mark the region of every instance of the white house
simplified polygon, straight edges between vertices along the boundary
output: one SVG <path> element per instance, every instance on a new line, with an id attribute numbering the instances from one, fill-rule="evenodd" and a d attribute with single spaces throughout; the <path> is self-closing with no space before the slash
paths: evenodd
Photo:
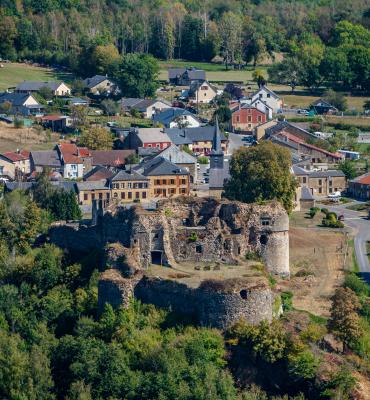
<path id="1" fill-rule="evenodd" d="M 160 113 L 154 115 L 153 118 L 154 121 L 161 124 L 167 128 L 193 128 L 201 126 L 201 121 L 193 114 L 187 110 L 179 108 L 169 108 Z"/>
<path id="2" fill-rule="evenodd" d="M 148 99 L 132 98 L 122 98 L 120 101 L 121 109 L 125 112 L 129 112 L 134 109 L 138 111 L 143 114 L 144 118 L 152 118 L 155 114 L 167 109 L 171 108 L 171 104 L 166 101 L 158 99 L 152 100 Z"/>
<path id="3" fill-rule="evenodd" d="M 269 120 L 273 118 L 273 109 L 265 102 L 259 98 L 255 98 L 253 101 L 251 98 L 244 98 L 240 100 L 240 104 L 247 105 L 254 107 L 265 114 Z"/>
<path id="4" fill-rule="evenodd" d="M 211 85 L 208 81 L 204 80 L 202 81 L 193 81 L 190 86 L 188 93 L 188 97 L 196 103 L 203 103 L 207 104 L 211 102 L 218 94 L 217 88 Z"/>
<path id="5" fill-rule="evenodd" d="M 271 108 L 273 113 L 275 113 L 282 108 L 283 102 L 281 98 L 275 93 L 271 90 L 269 89 L 265 86 L 263 86 L 251 96 L 252 105 L 255 101 L 260 100 L 262 100 L 267 106 Z"/>

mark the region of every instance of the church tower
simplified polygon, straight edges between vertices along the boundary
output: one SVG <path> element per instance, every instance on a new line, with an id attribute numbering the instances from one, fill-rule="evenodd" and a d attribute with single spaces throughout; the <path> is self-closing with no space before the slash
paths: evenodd
<path id="1" fill-rule="evenodd" d="M 212 147 L 212 149 L 210 155 L 210 169 L 224 169 L 224 154 L 221 145 L 221 136 L 219 128 L 218 120 L 217 116 L 216 118 L 214 132 Z"/>

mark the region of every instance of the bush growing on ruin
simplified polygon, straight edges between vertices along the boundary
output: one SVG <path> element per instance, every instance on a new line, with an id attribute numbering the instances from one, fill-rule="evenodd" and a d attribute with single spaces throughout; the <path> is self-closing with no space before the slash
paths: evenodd
<path id="1" fill-rule="evenodd" d="M 188 238 L 189 241 L 192 242 L 196 242 L 198 239 L 198 237 L 196 233 L 195 232 L 191 232 L 191 233 Z"/>

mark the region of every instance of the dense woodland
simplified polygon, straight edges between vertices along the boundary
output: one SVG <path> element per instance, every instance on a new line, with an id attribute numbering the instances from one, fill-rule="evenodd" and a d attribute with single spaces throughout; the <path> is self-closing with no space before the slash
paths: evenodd
<path id="1" fill-rule="evenodd" d="M 331 85 L 363 90 L 369 90 L 370 74 L 369 35 L 370 9 L 367 0 L 296 0 L 224 0 L 185 0 L 181 1 L 151 0 L 0 0 L 0 56 L 9 59 L 30 59 L 54 65 L 64 65 L 82 77 L 97 73 L 111 72 L 106 67 L 125 53 L 150 53 L 160 59 L 185 59 L 190 61 L 211 60 L 218 56 L 228 66 L 238 68 L 245 63 L 257 64 L 269 54 L 272 58 L 276 52 L 284 52 L 286 61 L 271 72 L 272 79 L 293 86 L 300 84 L 312 88 L 325 82 Z"/>

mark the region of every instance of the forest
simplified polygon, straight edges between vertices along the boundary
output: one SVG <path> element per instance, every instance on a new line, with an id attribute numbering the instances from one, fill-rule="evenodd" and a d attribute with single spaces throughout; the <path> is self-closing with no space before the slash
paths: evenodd
<path id="1" fill-rule="evenodd" d="M 66 67 L 81 77 L 110 72 L 108 65 L 125 53 L 149 53 L 160 59 L 183 59 L 191 61 L 208 61 L 219 58 L 227 68 L 240 68 L 247 63 L 257 65 L 268 56 L 273 59 L 277 53 L 285 53 L 284 61 L 276 64 L 271 74 L 273 80 L 290 85 L 293 89 L 298 83 L 310 88 L 320 86 L 324 81 L 334 88 L 368 90 L 370 79 L 370 35 L 369 31 L 370 9 L 367 0 L 354 0 L 350 2 L 343 0 L 230 0 L 226 1 L 214 0 L 203 1 L 197 0 L 168 1 L 164 0 L 26 0 L 21 1 L 0 0 L 0 57 L 12 60 L 31 60 L 53 65 Z"/>

